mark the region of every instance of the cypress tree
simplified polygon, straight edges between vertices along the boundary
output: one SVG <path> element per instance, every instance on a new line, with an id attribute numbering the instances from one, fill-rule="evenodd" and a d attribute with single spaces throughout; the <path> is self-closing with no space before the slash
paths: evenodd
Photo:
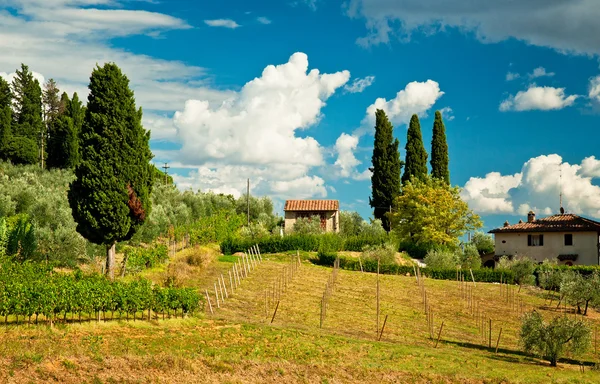
<path id="1" fill-rule="evenodd" d="M 371 179 L 372 183 L 372 197 L 369 198 L 371 207 L 374 208 L 374 217 L 381 220 L 384 228 L 388 231 L 390 230 L 390 225 L 388 216 L 386 215 L 400 193 L 400 177 L 402 165 L 398 151 L 399 143 L 398 139 L 393 139 L 393 127 L 383 110 L 377 110 L 376 115 L 374 148 L 372 159 L 372 175 Z"/>
<path id="2" fill-rule="evenodd" d="M 449 164 L 449 159 L 448 148 L 445 131 L 445 127 L 443 121 L 441 111 L 436 111 L 433 129 L 432 142 L 431 159 L 432 177 L 443 180 L 448 185 L 450 185 Z"/>
<path id="3" fill-rule="evenodd" d="M 12 132 L 11 128 L 12 122 L 12 94 L 9 83 L 0 76 L 0 159 L 4 160 L 8 159 L 8 155 Z"/>
<path id="4" fill-rule="evenodd" d="M 79 149 L 80 145 L 79 130 L 75 125 L 75 121 L 72 114 L 71 101 L 66 93 L 63 93 L 58 108 L 59 113 L 57 117 L 52 120 L 49 126 L 50 136 L 48 140 L 48 167 L 66 169 L 75 167 L 79 160 Z M 80 102 L 76 100 L 79 105 L 76 110 L 79 111 L 81 107 Z M 79 120 L 81 124 L 80 116 L 75 115 Z"/>
<path id="5" fill-rule="evenodd" d="M 60 109 L 62 102 L 59 98 L 59 94 L 60 92 L 54 79 L 49 79 L 44 85 L 44 89 L 42 95 L 44 118 L 44 123 L 41 144 L 41 151 L 42 167 L 44 167 L 44 162 L 47 157 L 45 153 L 47 150 L 49 136 L 51 136 L 51 130 L 60 114 Z M 66 95 L 64 92 L 62 96 Z"/>
<path id="6" fill-rule="evenodd" d="M 136 109 L 134 95 L 129 86 L 129 80 L 114 63 L 109 63 L 95 68 L 90 78 L 88 102 L 81 133 L 82 146 L 81 151 L 81 158 L 75 169 L 76 179 L 71 183 L 68 198 L 79 233 L 89 241 L 107 246 L 107 264 L 106 273 L 110 278 L 114 278 L 115 248 L 116 242 L 130 239 L 144 222 L 151 209 L 151 195 L 153 170 L 150 162 L 152 155 L 149 146 L 150 134 L 141 125 L 142 111 Z"/>
<path id="7" fill-rule="evenodd" d="M 27 65 L 22 64 L 21 69 L 16 71 L 16 75 L 13 81 L 13 111 L 14 109 L 12 131 L 11 150 L 14 156 L 11 160 L 16 163 L 31 164 L 36 163 L 39 156 L 39 144 L 43 130 L 42 107 L 42 91 L 38 80 L 34 78 Z"/>
<path id="8" fill-rule="evenodd" d="M 424 147 L 418 116 L 415 113 L 411 118 L 407 134 L 406 153 L 404 172 L 402 179 L 403 184 L 410 180 L 413 177 L 424 180 L 427 174 L 427 153 Z"/>

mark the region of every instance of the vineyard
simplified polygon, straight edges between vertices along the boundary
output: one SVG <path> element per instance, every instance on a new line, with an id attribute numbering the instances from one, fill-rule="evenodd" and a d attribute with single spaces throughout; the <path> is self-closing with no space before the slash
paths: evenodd
<path id="1" fill-rule="evenodd" d="M 156 318 L 168 316 L 184 316 L 197 310 L 200 304 L 200 298 L 195 290 L 190 288 L 162 288 L 144 279 L 138 279 L 130 282 L 110 281 L 103 276 L 95 274 L 86 275 L 78 271 L 70 274 L 55 272 L 47 265 L 28 263 L 20 264 L 3 262 L 0 266 L 0 314 L 5 323 L 25 321 L 31 322 L 33 317 L 36 324 L 41 318 L 48 322 L 60 321 L 105 320 L 119 318 L 132 319 L 150 319 L 153 312 Z"/>

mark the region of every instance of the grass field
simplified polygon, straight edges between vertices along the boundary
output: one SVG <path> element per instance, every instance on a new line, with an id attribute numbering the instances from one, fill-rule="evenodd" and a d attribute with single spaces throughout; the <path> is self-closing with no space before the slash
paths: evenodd
<path id="1" fill-rule="evenodd" d="M 469 307 L 457 282 L 426 279 L 424 283 L 433 318 L 434 340 L 444 322 L 440 343 L 436 348 L 428 330 L 420 288 L 412 276 L 380 276 L 380 325 L 388 315 L 381 341 L 377 341 L 376 300 L 377 275 L 367 273 L 340 271 L 329 304 L 323 328 L 319 328 L 321 298 L 332 269 L 315 266 L 306 261 L 308 254 L 303 254 L 301 266 L 281 296 L 276 315 L 271 325 L 275 303 L 271 298 L 269 289 L 290 260 L 290 255 L 267 255 L 232 294 L 227 277 L 230 298 L 211 316 L 207 307 L 192 318 L 161 321 L 90 323 L 48 326 L 0 326 L 0 382 L 132 383 L 161 382 L 205 383 L 270 382 L 350 383 L 367 382 L 450 383 L 596 383 L 600 381 L 600 373 L 592 367 L 597 358 L 592 351 L 578 360 L 562 360 L 557 368 L 550 368 L 547 363 L 524 355 L 518 347 L 519 311 L 537 308 L 549 317 L 560 313 L 545 309 L 546 301 L 536 289 L 511 290 L 525 305 L 511 305 L 498 284 L 477 284 L 473 289 L 473 306 Z M 176 274 L 179 283 L 211 291 L 211 299 L 214 307 L 214 283 L 221 272 L 226 276 L 236 258 L 219 256 L 213 246 L 179 253 L 170 265 L 145 272 L 146 276 L 156 281 L 162 280 L 169 274 Z M 183 265 L 190 254 L 202 254 L 202 266 Z M 588 316 L 591 326 L 596 328 L 597 312 Z M 492 319 L 492 348 L 489 348 L 489 319 Z M 497 354 L 495 348 L 500 327 L 502 332 Z M 486 324 L 485 333 L 481 333 L 481 318 Z M 579 360 L 587 364 L 582 373 Z"/>

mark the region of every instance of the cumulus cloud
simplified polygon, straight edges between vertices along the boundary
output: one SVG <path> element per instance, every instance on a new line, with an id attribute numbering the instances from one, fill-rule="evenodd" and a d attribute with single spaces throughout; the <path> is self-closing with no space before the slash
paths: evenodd
<path id="1" fill-rule="evenodd" d="M 565 88 L 543 87 L 532 85 L 525 91 L 519 91 L 515 96 L 511 95 L 500 104 L 499 111 L 518 111 L 541 110 L 558 110 L 572 105 L 579 96 L 577 95 L 565 95 Z"/>
<path id="2" fill-rule="evenodd" d="M 546 72 L 546 69 L 543 67 L 537 67 L 539 68 L 535 68 L 532 73 L 528 74 L 529 78 L 532 79 L 542 77 L 551 77 L 555 75 L 555 73 L 553 72 Z"/>
<path id="3" fill-rule="evenodd" d="M 511 81 L 520 78 L 520 74 L 518 73 L 514 73 L 509 71 L 506 75 L 506 81 Z"/>
<path id="4" fill-rule="evenodd" d="M 371 177 L 371 173 L 368 169 L 362 172 L 358 172 L 356 167 L 362 163 L 355 157 L 354 152 L 357 148 L 359 140 L 357 136 L 342 133 L 335 143 L 335 151 L 337 155 L 337 158 L 334 164 L 339 177 L 346 178 L 352 178 L 356 180 L 366 180 Z"/>
<path id="5" fill-rule="evenodd" d="M 452 27 L 467 33 L 473 33 L 481 42 L 496 42 L 514 38 L 539 46 L 550 47 L 562 52 L 572 52 L 588 54 L 600 54 L 600 25 L 597 21 L 600 17 L 600 8 L 595 0 L 561 1 L 534 0 L 524 1 L 502 0 L 484 0 L 480 1 L 460 0 L 429 0 L 425 6 L 421 0 L 390 1 L 386 0 L 350 0 L 346 8 L 347 14 L 351 17 L 364 19 L 369 32 L 357 42 L 363 45 L 388 43 L 391 35 L 397 35 L 403 39 L 409 38 L 414 30 L 439 31 Z"/>
<path id="6" fill-rule="evenodd" d="M 588 95 L 590 99 L 594 102 L 599 104 L 600 106 L 600 75 L 590 79 L 589 86 L 589 90 Z"/>
<path id="7" fill-rule="evenodd" d="M 214 19 L 212 20 L 204 20 L 204 23 L 212 27 L 222 27 L 226 28 L 233 29 L 240 27 L 240 25 L 233 20 L 229 19 Z"/>
<path id="8" fill-rule="evenodd" d="M 363 124 L 368 126 L 371 130 L 374 125 L 375 121 L 375 113 L 377 109 L 381 109 L 385 111 L 389 119 L 396 124 L 407 124 L 413 114 L 424 115 L 444 93 L 440 89 L 439 85 L 436 81 L 430 80 L 423 82 L 414 81 L 406 85 L 405 89 L 399 91 L 394 98 L 388 101 L 384 98 L 379 98 L 371 105 L 367 109 Z"/>
<path id="9" fill-rule="evenodd" d="M 344 88 L 347 92 L 354 93 L 358 93 L 362 92 L 368 87 L 372 85 L 375 79 L 375 76 L 366 76 L 368 77 L 354 79 L 353 83 L 351 84 L 347 84 Z"/>
<path id="10" fill-rule="evenodd" d="M 462 192 L 462 196 L 476 212 L 487 214 L 496 213 L 515 214 L 524 215 L 531 209 L 538 213 L 548 215 L 559 211 L 559 196 L 562 189 L 563 205 L 568 212 L 600 218 L 600 187 L 593 182 L 600 177 L 600 162 L 593 157 L 584 158 L 580 165 L 563 162 L 561 157 L 556 154 L 539 156 L 531 159 L 524 164 L 519 173 L 511 175 L 502 175 L 496 172 L 489 173 L 484 178 L 472 177 L 465 185 Z"/>
<path id="11" fill-rule="evenodd" d="M 296 133 L 317 123 L 321 117 L 321 111 L 329 97 L 349 80 L 350 74 L 347 70 L 323 75 L 316 69 L 308 70 L 308 56 L 303 53 L 294 53 L 286 64 L 266 66 L 261 76 L 250 81 L 239 91 L 219 106 L 213 108 L 206 100 L 188 100 L 183 110 L 175 113 L 173 121 L 177 132 L 176 139 L 181 145 L 181 149 L 168 155 L 183 165 L 197 167 L 198 171 L 182 182 L 204 189 L 221 190 L 226 186 L 243 185 L 244 180 L 252 175 L 257 181 L 258 189 L 279 196 L 296 197 L 304 187 L 303 197 L 308 193 L 323 197 L 327 192 L 322 179 L 309 175 L 310 169 L 324 164 L 322 147 L 313 137 L 298 137 Z"/>

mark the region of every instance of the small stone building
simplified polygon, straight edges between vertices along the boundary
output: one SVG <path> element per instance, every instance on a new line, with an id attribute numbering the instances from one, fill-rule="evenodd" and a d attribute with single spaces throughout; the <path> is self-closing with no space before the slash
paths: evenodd
<path id="1" fill-rule="evenodd" d="M 337 200 L 287 200 L 284 207 L 285 219 L 285 232 L 288 233 L 292 231 L 295 223 L 298 218 L 319 216 L 320 220 L 321 228 L 328 232 L 340 232 L 339 201 Z"/>

